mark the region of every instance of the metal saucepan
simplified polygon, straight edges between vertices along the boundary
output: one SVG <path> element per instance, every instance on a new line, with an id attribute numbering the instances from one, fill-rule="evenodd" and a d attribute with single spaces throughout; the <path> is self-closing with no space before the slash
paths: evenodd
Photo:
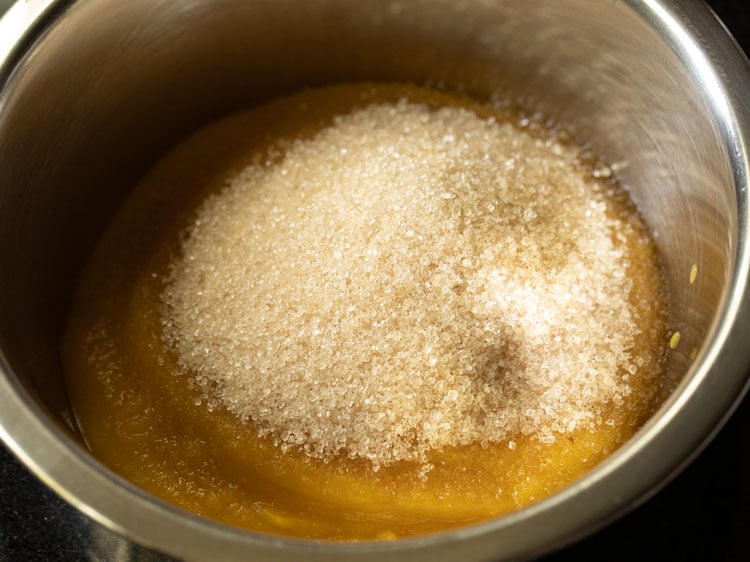
<path id="1" fill-rule="evenodd" d="M 750 75 L 746 59 L 709 10 L 700 2 L 643 0 L 403 0 L 364 2 L 341 0 L 28 0 L 16 3 L 0 22 L 0 421 L 2 439 L 28 467 L 69 502 L 128 541 L 177 557 L 192 560 L 407 560 L 411 561 L 519 559 L 549 551 L 588 533 L 644 499 L 692 459 L 735 407 L 747 386 L 750 346 L 748 150 L 750 139 Z M 129 189 L 168 147 L 214 118 L 301 87 L 362 79 L 440 84 L 485 98 L 502 91 L 564 123 L 573 135 L 606 161 L 620 163 L 619 173 L 656 237 L 672 299 L 672 327 L 681 333 L 680 345 L 670 353 L 668 373 L 677 388 L 639 434 L 583 479 L 551 497 L 511 515 L 455 531 L 393 542 L 344 544 L 287 539 L 245 532 L 210 522 L 166 504 L 124 481 L 91 457 L 78 434 L 63 383 L 57 346 L 77 277 L 98 236 Z M 693 264 L 698 268 L 694 284 L 689 281 Z"/>

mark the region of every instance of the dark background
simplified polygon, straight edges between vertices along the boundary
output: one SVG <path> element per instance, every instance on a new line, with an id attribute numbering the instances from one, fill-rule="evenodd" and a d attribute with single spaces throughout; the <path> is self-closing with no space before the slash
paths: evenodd
<path id="1" fill-rule="evenodd" d="M 647 503 L 591 537 L 560 552 L 544 558 L 542 562 L 625 561 L 750 562 L 750 396 L 744 402 L 713 442 L 681 475 Z M 129 549 L 102 546 L 101 540 L 91 543 L 98 533 L 84 517 L 57 497 L 33 477 L 0 445 L 0 561 L 58 562 L 144 560 L 149 557 Z M 745 50 L 750 53 L 750 3 L 746 0 L 708 1 Z M 0 14 L 9 2 L 0 0 Z"/>

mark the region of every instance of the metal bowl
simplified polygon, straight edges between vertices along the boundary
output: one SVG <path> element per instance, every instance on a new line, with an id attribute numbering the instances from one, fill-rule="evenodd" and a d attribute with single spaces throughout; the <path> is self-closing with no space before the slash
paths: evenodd
<path id="1" fill-rule="evenodd" d="M 750 268 L 748 179 L 750 130 L 750 76 L 746 59 L 704 4 L 650 0 L 401 0 L 370 2 L 338 0 L 184 0 L 30 0 L 16 3 L 0 22 L 0 344 L 2 352 L 0 387 L 0 434 L 10 449 L 40 478 L 81 511 L 133 543 L 186 560 L 454 560 L 502 560 L 526 558 L 552 550 L 587 534 L 644 500 L 691 460 L 728 416 L 746 391 L 750 360 L 750 298 L 746 290 Z M 449 532 L 391 542 L 334 543 L 288 539 L 241 531 L 188 514 L 139 490 L 100 464 L 86 451 L 66 397 L 58 353 L 59 338 L 79 273 L 100 233 L 129 189 L 169 146 L 214 118 L 305 86 L 360 80 L 424 82 L 488 98 L 503 92 L 564 124 L 574 137 L 615 166 L 654 234 L 663 259 L 672 305 L 672 328 L 680 333 L 680 342 L 669 354 L 668 376 L 675 388 L 655 415 L 634 438 L 584 478 L 551 497 L 511 515 Z"/>

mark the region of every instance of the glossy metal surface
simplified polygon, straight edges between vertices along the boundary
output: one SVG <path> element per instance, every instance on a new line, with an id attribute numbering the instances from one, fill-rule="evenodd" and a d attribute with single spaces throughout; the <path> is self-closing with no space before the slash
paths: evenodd
<path id="1" fill-rule="evenodd" d="M 89 516 L 137 543 L 189 560 L 354 560 L 491 560 L 524 558 L 555 548 L 589 532 L 647 496 L 695 455 L 741 397 L 750 364 L 750 301 L 746 293 L 750 263 L 747 180 L 750 133 L 750 78 L 747 62 L 704 5 L 692 2 L 588 0 L 431 0 L 360 2 L 340 0 L 279 1 L 209 0 L 91 0 L 73 1 L 33 0 L 17 3 L 0 23 L 0 340 L 3 376 L 0 380 L 0 436 L 45 482 Z M 131 185 L 173 143 L 211 119 L 285 92 L 329 82 L 361 79 L 431 83 L 485 97 L 504 91 L 564 123 L 574 136 L 616 167 L 657 238 L 673 300 L 673 326 L 683 337 L 668 366 L 677 389 L 641 433 L 589 476 L 560 493 L 516 514 L 458 531 L 391 543 L 333 544 L 281 539 L 233 530 L 184 513 L 131 486 L 93 460 L 79 440 L 60 374 L 58 339 L 78 273 L 104 225 Z M 691 265 L 699 267 L 696 283 L 689 283 Z M 106 541 L 130 543 L 105 532 Z"/>

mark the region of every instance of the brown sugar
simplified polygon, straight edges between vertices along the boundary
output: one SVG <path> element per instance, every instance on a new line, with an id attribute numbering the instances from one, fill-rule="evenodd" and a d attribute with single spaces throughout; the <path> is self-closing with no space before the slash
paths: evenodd
<path id="1" fill-rule="evenodd" d="M 626 377 L 639 369 L 630 351 L 638 330 L 629 300 L 628 255 L 620 239 L 629 225 L 611 216 L 605 191 L 582 171 L 575 151 L 458 107 L 433 109 L 404 100 L 390 105 L 374 104 L 340 117 L 312 138 L 292 143 L 279 163 L 257 163 L 241 171 L 202 205 L 182 247 L 183 255 L 174 263 L 165 296 L 164 329 L 184 371 L 195 377 L 210 405 L 215 399 L 285 447 L 298 447 L 315 458 L 329 459 L 340 454 L 372 461 L 374 467 L 404 460 L 424 461 L 429 450 L 478 442 L 500 442 L 515 434 L 549 436 L 595 425 L 597 404 L 622 403 L 631 390 Z"/>
<path id="2" fill-rule="evenodd" d="M 64 356 L 71 402 L 92 453 L 128 479 L 163 498 L 208 517 L 255 530 L 326 539 L 394 538 L 463 525 L 528 505 L 574 481 L 630 437 L 655 408 L 667 338 L 664 294 L 654 249 L 645 227 L 608 169 L 546 131 L 518 125 L 513 116 L 466 99 L 409 86 L 357 84 L 304 92 L 213 124 L 170 153 L 137 187 L 103 238 L 83 279 L 65 339 Z"/>

